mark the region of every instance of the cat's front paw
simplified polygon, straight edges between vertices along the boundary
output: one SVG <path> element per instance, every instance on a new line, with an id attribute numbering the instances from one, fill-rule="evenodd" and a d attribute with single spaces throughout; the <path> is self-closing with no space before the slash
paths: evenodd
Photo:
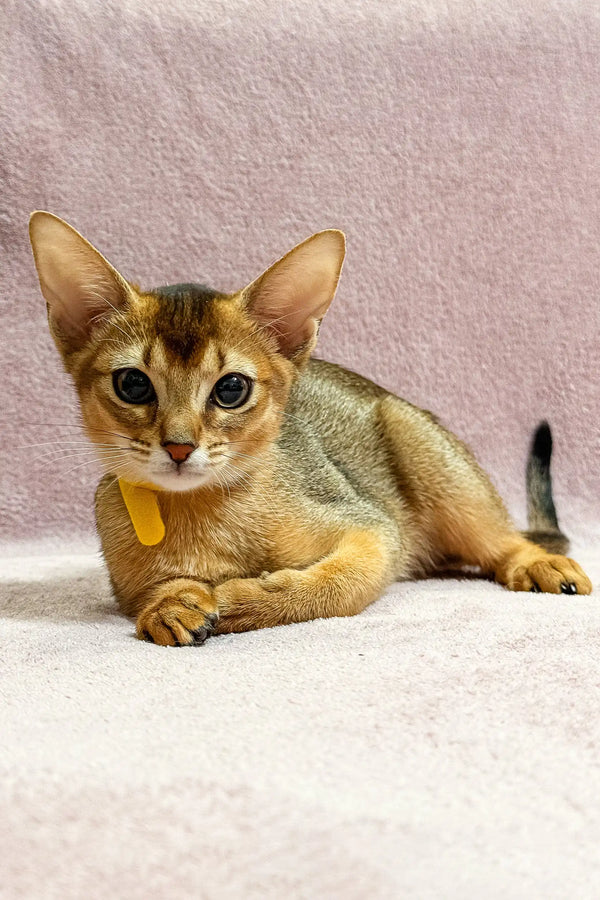
<path id="1" fill-rule="evenodd" d="M 305 600 L 303 585 L 303 575 L 295 570 L 280 570 L 273 573 L 264 572 L 260 578 L 241 578 L 229 580 L 215 588 L 215 595 L 219 610 L 219 618 L 215 629 L 218 634 L 248 631 L 303 620 L 298 617 L 298 608 Z"/>
<path id="2" fill-rule="evenodd" d="M 214 632 L 219 617 L 215 599 L 209 587 L 189 579 L 175 579 L 156 588 L 149 602 L 139 614 L 136 623 L 136 632 L 139 639 L 165 646 L 178 646 L 201 645 Z"/>

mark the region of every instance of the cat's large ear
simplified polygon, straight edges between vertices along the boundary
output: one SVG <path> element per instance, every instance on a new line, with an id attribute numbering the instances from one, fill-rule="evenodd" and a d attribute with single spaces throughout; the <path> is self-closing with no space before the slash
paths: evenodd
<path id="1" fill-rule="evenodd" d="M 74 347 L 84 344 L 96 324 L 106 317 L 111 315 L 126 303 L 132 292 L 126 281 L 95 248 L 64 220 L 48 212 L 36 211 L 31 216 L 29 226 L 30 238 L 42 293 L 47 302 L 51 328 L 54 335 L 61 344 Z"/>
<path id="2" fill-rule="evenodd" d="M 332 229 L 317 233 L 301 243 L 275 263 L 245 289 L 243 296 L 247 311 L 261 326 L 275 337 L 281 353 L 291 359 L 298 361 L 308 355 L 314 346 L 320 323 L 334 297 L 340 275 L 345 254 L 345 237 L 341 231 Z"/>

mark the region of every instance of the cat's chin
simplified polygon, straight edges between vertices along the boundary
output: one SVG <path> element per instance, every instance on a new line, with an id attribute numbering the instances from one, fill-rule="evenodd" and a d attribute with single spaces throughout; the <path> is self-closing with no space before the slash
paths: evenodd
<path id="1" fill-rule="evenodd" d="M 201 474 L 190 472 L 163 472 L 155 473 L 149 472 L 136 474 L 133 478 L 125 474 L 124 479 L 133 484 L 152 486 L 162 491 L 182 493 L 212 486 L 216 481 L 209 471 Z"/>
<path id="2" fill-rule="evenodd" d="M 154 485 L 164 491 L 175 492 L 180 493 L 199 489 L 203 487 L 208 487 L 214 484 L 214 480 L 209 473 L 202 475 L 181 472 L 180 474 L 176 473 L 161 473 L 156 475 L 152 475 L 150 480 Z"/>

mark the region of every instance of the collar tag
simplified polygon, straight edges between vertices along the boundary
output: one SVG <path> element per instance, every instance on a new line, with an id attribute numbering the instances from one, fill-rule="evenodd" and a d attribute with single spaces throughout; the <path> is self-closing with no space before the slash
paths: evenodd
<path id="1" fill-rule="evenodd" d="M 132 484 L 122 479 L 118 479 L 119 485 L 122 496 L 138 539 L 144 546 L 152 546 L 161 542 L 165 534 L 165 527 L 161 515 L 155 488 L 149 485 Z"/>

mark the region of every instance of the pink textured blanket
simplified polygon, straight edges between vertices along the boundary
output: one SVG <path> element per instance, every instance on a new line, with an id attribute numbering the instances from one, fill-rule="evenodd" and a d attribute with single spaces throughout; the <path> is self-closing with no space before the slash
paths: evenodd
<path id="1" fill-rule="evenodd" d="M 595 3 L 547 0 L 521 5 L 505 0 L 449 4 L 440 0 L 342 0 L 324 3 L 227 0 L 125 0 L 92 5 L 82 0 L 7 0 L 0 32 L 2 99 L 0 106 L 0 242 L 2 433 L 0 538 L 90 531 L 94 466 L 74 456 L 57 463 L 35 443 L 71 437 L 75 406 L 49 338 L 26 235 L 27 214 L 40 206 L 69 219 L 130 277 L 151 284 L 202 278 L 221 288 L 238 287 L 311 231 L 334 225 L 347 231 L 349 253 L 339 294 L 323 328 L 320 354 L 372 376 L 414 402 L 432 409 L 475 449 L 522 523 L 524 458 L 531 429 L 544 416 L 554 425 L 557 506 L 567 531 L 581 535 L 597 516 L 600 482 L 597 460 L 600 356 L 600 92 L 600 20 Z"/>

